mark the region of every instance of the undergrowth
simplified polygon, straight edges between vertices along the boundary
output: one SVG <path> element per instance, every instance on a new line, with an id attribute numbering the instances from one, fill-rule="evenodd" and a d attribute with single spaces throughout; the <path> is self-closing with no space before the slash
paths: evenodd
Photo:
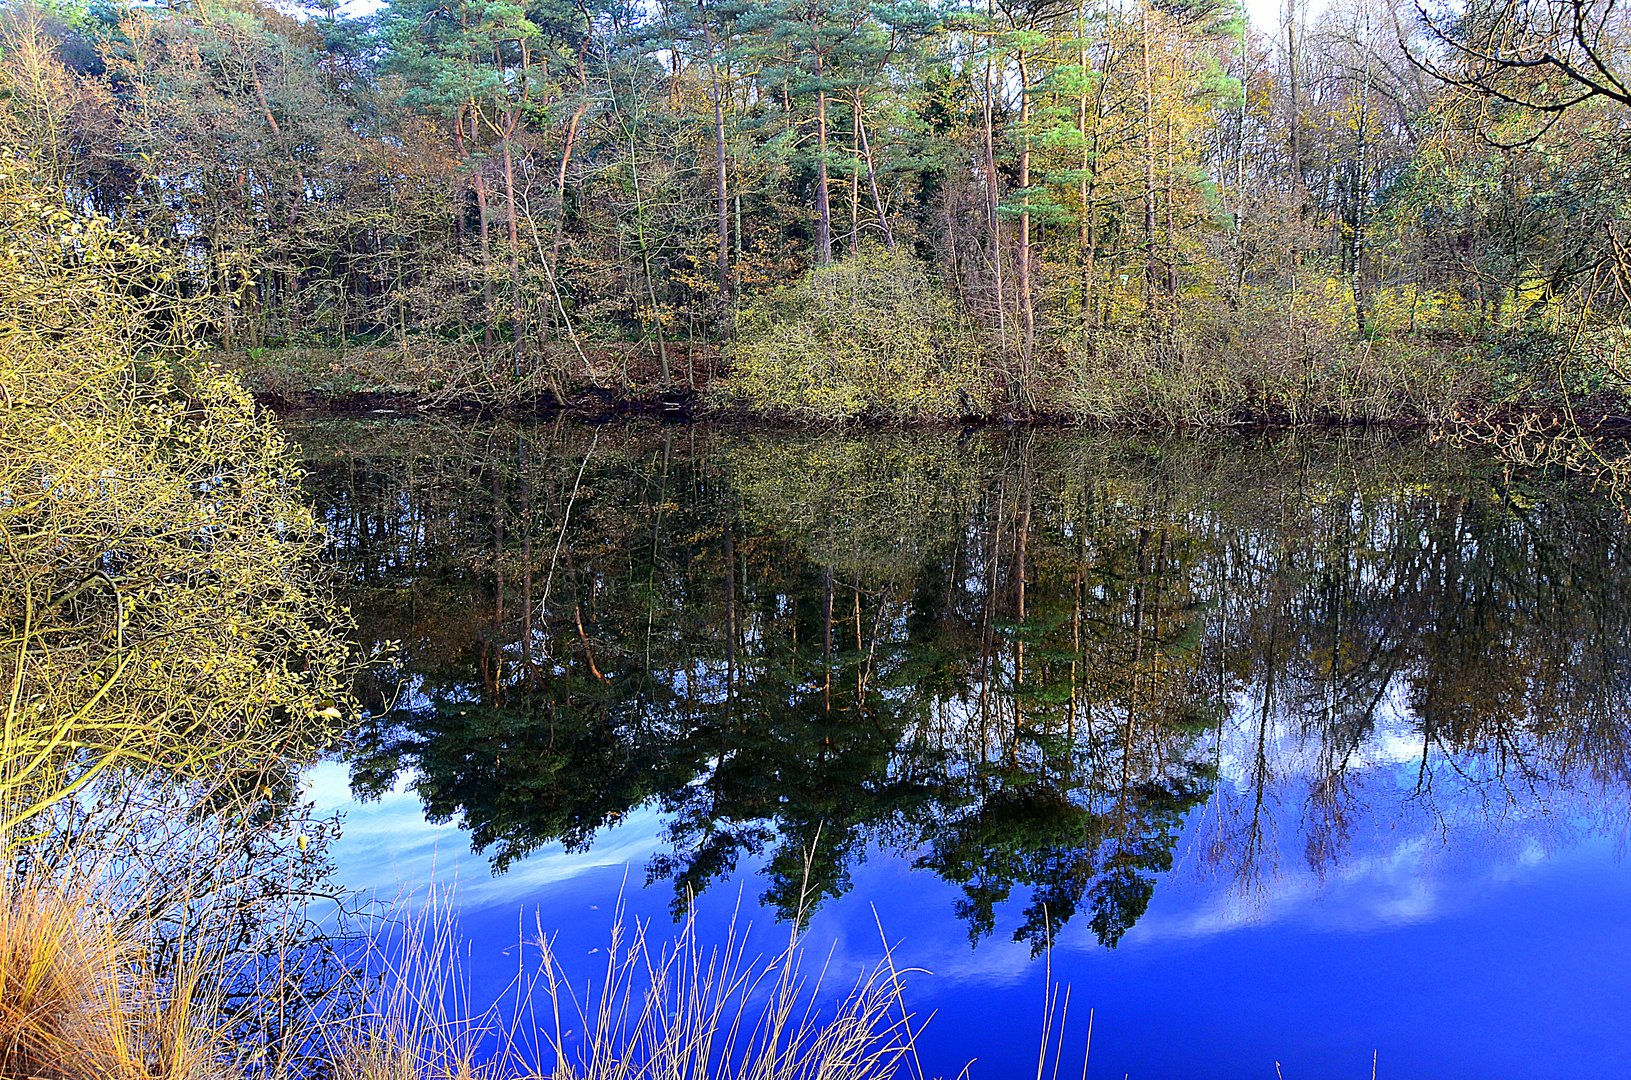
<path id="1" fill-rule="evenodd" d="M 832 264 L 810 270 L 794 282 L 777 288 L 745 307 L 738 320 L 736 341 L 727 351 L 728 372 L 712 389 L 711 400 L 719 407 L 804 420 L 840 421 L 866 417 L 896 421 L 943 419 L 987 413 L 993 401 L 983 357 L 986 341 L 914 257 L 874 246 Z"/>

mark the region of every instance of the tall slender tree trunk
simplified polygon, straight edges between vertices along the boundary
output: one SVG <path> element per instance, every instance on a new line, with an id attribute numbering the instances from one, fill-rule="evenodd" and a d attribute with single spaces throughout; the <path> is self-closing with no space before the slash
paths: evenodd
<path id="1" fill-rule="evenodd" d="M 1143 239 L 1145 259 L 1144 285 L 1146 318 L 1153 323 L 1155 319 L 1155 305 L 1158 273 L 1155 240 L 1156 202 L 1155 173 L 1155 155 L 1153 141 L 1154 103 L 1150 47 L 1151 24 L 1149 4 L 1141 3 L 1140 32 L 1141 68 L 1144 115 L 1141 130 L 1141 149 L 1144 166 L 1143 189 Z"/>
<path id="2" fill-rule="evenodd" d="M 1086 3 L 1079 3 L 1077 15 L 1078 75 L 1080 81 L 1077 100 L 1077 131 L 1080 148 L 1078 191 L 1080 206 L 1078 217 L 1078 256 L 1082 270 L 1080 282 L 1080 302 L 1084 326 L 1091 325 L 1092 283 L 1090 232 L 1090 220 L 1092 216 L 1090 168 L 1091 164 L 1088 124 L 1089 83 L 1088 48 L 1086 33 Z"/>
<path id="3" fill-rule="evenodd" d="M 552 278 L 559 263 L 559 255 L 563 240 L 565 211 L 564 196 L 569 166 L 574 150 L 581 123 L 589 104 L 587 96 L 574 110 L 569 120 L 556 173 L 555 198 L 553 211 L 552 236 L 549 267 Z"/>
<path id="4" fill-rule="evenodd" d="M 717 225 L 717 266 L 718 282 L 722 299 L 728 304 L 732 296 L 729 210 L 725 129 L 722 88 L 718 70 L 717 57 L 712 31 L 703 2 L 699 0 L 698 9 L 703 26 L 709 66 L 710 96 L 713 118 L 716 157 L 715 174 Z"/>
<path id="5" fill-rule="evenodd" d="M 827 153 L 828 142 L 827 97 L 824 81 L 825 70 L 824 59 L 818 52 L 816 56 L 816 76 L 819 84 L 817 94 L 818 159 L 817 204 L 818 213 L 817 252 L 819 265 L 828 265 L 832 258 L 832 223 Z"/>
<path id="6" fill-rule="evenodd" d="M 1029 205 L 1032 141 L 1030 128 L 1031 100 L 1026 52 L 1022 49 L 1017 54 L 1020 100 L 1019 122 L 1021 147 L 1018 180 L 1023 200 L 1019 217 L 1018 284 L 1023 336 L 1021 359 L 1021 375 L 1024 391 L 1028 396 L 1035 334 L 1033 290 L 1032 245 L 1031 239 L 1032 225 Z"/>
<path id="7" fill-rule="evenodd" d="M 1366 327 L 1367 303 L 1363 273 L 1365 245 L 1366 211 L 1369 194 L 1369 184 L 1367 158 L 1368 118 L 1371 84 L 1370 12 L 1367 4 L 1364 13 L 1363 37 L 1358 43 L 1364 57 L 1360 87 L 1359 113 L 1356 125 L 1356 157 L 1353 226 L 1351 258 L 1351 278 L 1355 309 L 1356 333 L 1363 335 Z"/>
<path id="8" fill-rule="evenodd" d="M 524 320 L 519 268 L 519 240 L 512 151 L 510 136 L 519 120 L 519 114 L 515 113 L 508 119 L 506 132 L 501 140 L 504 179 L 506 192 L 506 212 L 509 249 L 508 256 L 510 277 L 512 326 L 511 330 L 512 364 L 513 373 L 518 380 L 521 376 L 521 360 Z"/>
<path id="9" fill-rule="evenodd" d="M 1248 83 L 1249 75 L 1249 33 L 1243 30 L 1241 34 L 1240 63 L 1241 77 L 1240 98 L 1236 112 L 1236 129 L 1234 152 L 1234 197 L 1235 209 L 1233 226 L 1236 254 L 1236 269 L 1230 301 L 1232 307 L 1238 308 L 1242 300 L 1247 264 L 1244 237 L 1245 198 L 1244 175 Z"/>
<path id="10" fill-rule="evenodd" d="M 887 248 L 892 251 L 896 246 L 896 240 L 882 201 L 877 180 L 875 164 L 868 138 L 864 117 L 858 117 L 858 128 L 865 161 L 870 192 Z"/>
<path id="11" fill-rule="evenodd" d="M 1176 168 L 1173 113 L 1169 108 L 1165 118 L 1165 153 L 1162 197 L 1165 233 L 1165 254 L 1163 260 L 1163 293 L 1169 300 L 1176 296 L 1176 274 L 1177 268 L 1174 194 L 1176 178 Z M 1176 86 L 1178 78 L 1176 58 L 1172 58 L 1169 69 L 1169 86 Z"/>
<path id="12" fill-rule="evenodd" d="M 995 161 L 994 116 L 995 100 L 993 57 L 988 44 L 985 62 L 982 105 L 983 119 L 983 143 L 987 193 L 987 205 L 990 246 L 990 259 L 993 269 L 1000 348 L 1006 355 L 1008 341 L 1006 331 L 1006 300 L 1003 280 L 1000 205 L 1000 192 Z M 988 26 L 994 26 L 995 14 L 995 1 L 988 0 L 987 9 Z"/>
<path id="13" fill-rule="evenodd" d="M 852 96 L 852 122 L 849 196 L 850 224 L 847 242 L 847 251 L 853 256 L 857 250 L 859 228 L 860 182 L 860 148 L 861 134 L 860 92 L 858 87 Z"/>
<path id="14" fill-rule="evenodd" d="M 491 350 L 494 343 L 494 332 L 492 322 L 492 306 L 493 302 L 488 207 L 486 186 L 483 172 L 478 162 L 472 172 L 472 185 L 476 199 L 478 212 L 478 238 L 482 276 L 482 289 L 483 305 L 482 314 L 484 350 Z M 471 159 L 466 149 L 462 131 L 463 119 L 461 115 L 458 127 L 458 143 L 461 154 L 468 163 Z M 473 105 L 470 119 L 473 138 L 477 121 Z"/>
<path id="15" fill-rule="evenodd" d="M 729 209 L 724 117 L 719 92 L 716 86 L 713 104 L 716 150 L 717 245 L 718 273 L 721 295 L 728 301 L 732 295 L 732 275 L 731 271 Z"/>
<path id="16" fill-rule="evenodd" d="M 1284 14 L 1289 115 L 1288 143 L 1293 186 L 1301 193 L 1304 185 L 1303 150 L 1300 127 L 1300 68 L 1299 15 L 1298 0 L 1286 0 Z M 1301 209 L 1306 211 L 1306 199 L 1303 199 Z"/>

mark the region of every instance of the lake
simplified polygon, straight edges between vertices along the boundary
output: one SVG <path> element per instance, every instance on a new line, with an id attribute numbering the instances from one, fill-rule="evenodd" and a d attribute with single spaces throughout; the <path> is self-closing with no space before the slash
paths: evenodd
<path id="1" fill-rule="evenodd" d="M 540 926 L 583 982 L 601 970 L 616 907 L 665 932 L 693 897 L 700 933 L 720 935 L 734 916 L 758 946 L 774 951 L 797 924 L 839 991 L 889 943 L 909 976 L 923 1076 L 1034 1076 L 1048 982 L 1071 988 L 1062 1074 L 1077 1076 L 1092 1026 L 1088 1075 L 1123 1077 L 1466 1077 L 1631 1075 L 1631 875 L 1623 858 L 1631 806 L 1631 569 L 1623 517 L 1603 500 L 1451 446 L 1377 434 L 1145 439 L 1024 430 L 828 433 L 630 422 L 603 426 L 383 419 L 293 423 L 363 643 L 398 645 L 361 688 L 371 715 L 342 755 L 308 778 L 318 806 L 346 814 L 335 854 L 341 882 L 389 898 L 433 880 L 452 887 L 475 998 L 502 993 Z"/>

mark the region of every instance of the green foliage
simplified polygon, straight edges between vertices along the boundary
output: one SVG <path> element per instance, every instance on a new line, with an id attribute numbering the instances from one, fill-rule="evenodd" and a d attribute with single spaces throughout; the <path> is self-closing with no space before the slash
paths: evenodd
<path id="1" fill-rule="evenodd" d="M 1080 422 L 1163 427 L 1200 427 L 1235 424 L 1308 424 L 1394 422 L 1439 425 L 1451 423 L 1461 412 L 1485 409 L 1492 393 L 1492 365 L 1475 351 L 1426 341 L 1402 326 L 1413 315 L 1421 332 L 1441 324 L 1444 306 L 1437 297 L 1379 296 L 1373 337 L 1355 339 L 1353 297 L 1338 280 L 1310 281 L 1294 294 L 1272 285 L 1249 288 L 1236 308 L 1191 302 L 1169 336 L 1151 339 L 1106 332 L 1073 335 L 1060 343 L 1055 381 L 1059 389 L 1043 403 Z"/>
<path id="2" fill-rule="evenodd" d="M 111 767 L 138 765 L 185 777 L 208 775 L 255 789 L 282 757 L 312 746 L 344 711 L 349 664 L 342 614 L 333 604 L 314 563 L 322 532 L 301 495 L 292 449 L 234 380 L 197 362 L 191 351 L 196 311 L 166 294 L 176 268 L 169 254 L 124 234 L 100 218 L 64 209 L 61 197 L 16 156 L 0 159 L 0 422 L 0 639 L 5 649 L 5 726 L 0 758 L 0 823 L 15 825 Z"/>
<path id="3" fill-rule="evenodd" d="M 211 301 L 205 335 L 237 356 L 256 391 L 290 400 L 378 393 L 497 407 L 651 390 L 707 392 L 715 349 L 740 331 L 734 376 L 712 396 L 721 405 L 809 420 L 1046 415 L 1186 423 L 1372 420 L 1457 423 L 1467 403 L 1539 414 L 1579 408 L 1598 418 L 1617 410 L 1627 383 L 1617 351 L 1631 293 L 1631 165 L 1623 97 L 1598 90 L 1571 104 L 1543 52 L 1468 80 L 1423 78 L 1418 38 L 1370 0 L 1312 15 L 1292 57 L 1267 49 L 1235 0 L 1121 5 L 748 0 L 632 5 L 611 0 L 393 0 L 372 16 L 352 19 L 324 0 L 304 19 L 257 0 L 155 6 L 126 0 L 22 0 L 0 6 L 0 142 L 24 146 L 70 197 L 180 251 L 169 293 Z M 1524 13 L 1499 7 L 1477 15 L 1497 40 L 1523 42 Z M 1623 26 L 1592 29 L 1610 63 L 1625 52 Z M 872 239 L 932 264 L 928 280 L 908 256 L 860 251 Z M 855 265 L 801 276 L 847 251 Z"/>
<path id="4" fill-rule="evenodd" d="M 834 439 L 819 433 L 780 435 L 755 433 L 730 444 L 720 451 L 727 476 L 741 496 L 741 518 L 756 528 L 777 533 L 796 543 L 809 559 L 848 574 L 905 575 L 942 547 L 954 521 L 985 483 L 993 463 L 984 442 L 953 446 L 932 432 L 900 436 L 883 444 Z"/>
<path id="5" fill-rule="evenodd" d="M 948 418 L 984 412 L 992 397 L 979 361 L 984 345 L 978 332 L 965 320 L 919 262 L 903 252 L 868 246 L 856 255 L 810 271 L 794 283 L 775 289 L 742 312 L 735 344 L 730 348 L 728 373 L 715 391 L 716 404 L 810 420 L 842 421 L 862 417 L 901 420 Z"/>

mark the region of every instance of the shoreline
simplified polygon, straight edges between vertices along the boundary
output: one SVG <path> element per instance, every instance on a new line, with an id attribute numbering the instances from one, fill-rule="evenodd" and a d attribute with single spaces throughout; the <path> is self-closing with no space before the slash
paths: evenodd
<path id="1" fill-rule="evenodd" d="M 537 422 L 565 419 L 592 425 L 634 420 L 675 426 L 703 423 L 822 432 L 946 432 L 1023 430 L 1137 435 L 1252 436 L 1315 432 L 1329 434 L 1377 432 L 1480 447 L 1516 467 L 1560 470 L 1602 485 L 1623 498 L 1631 455 L 1631 408 L 1623 395 L 1605 391 L 1575 400 L 1548 379 L 1513 389 L 1506 401 L 1492 400 L 1487 379 L 1461 387 L 1461 394 L 1423 395 L 1420 383 L 1376 388 L 1363 398 L 1322 398 L 1317 391 L 1287 398 L 1273 383 L 1258 384 L 1251 373 L 1261 362 L 1242 356 L 1246 378 L 1215 387 L 1211 401 L 1197 401 L 1184 411 L 1161 408 L 1158 385 L 1148 406 L 1094 416 L 1065 409 L 1067 386 L 1041 387 L 1028 411 L 1010 401 L 965 400 L 962 414 L 889 415 L 871 411 L 840 418 L 761 408 L 735 394 L 717 392 L 731 376 L 719 345 L 697 343 L 670 348 L 666 369 L 655 352 L 636 344 L 597 346 L 580 357 L 588 371 L 558 357 L 530 364 L 517 384 L 507 365 L 474 369 L 449 352 L 410 353 L 383 347 L 278 347 L 262 351 L 216 351 L 211 359 L 239 379 L 259 405 L 281 419 L 455 417 Z M 1230 361 L 1207 360 L 1216 371 Z"/>
<path id="2" fill-rule="evenodd" d="M 678 424 L 725 422 L 813 430 L 961 430 L 999 428 L 1026 428 L 1055 431 L 1196 433 L 1384 430 L 1422 434 L 1454 435 L 1522 427 L 1535 434 L 1556 436 L 1570 434 L 1631 439 L 1631 414 L 1600 408 L 1584 414 L 1552 406 L 1468 403 L 1468 413 L 1450 418 L 1316 418 L 1301 420 L 1254 415 L 1244 410 L 1212 422 L 1188 424 L 1156 422 L 1080 420 L 1056 411 L 975 413 L 957 417 L 908 420 L 863 416 L 837 423 L 777 413 L 709 406 L 700 391 L 680 390 L 644 392 L 590 388 L 564 401 L 548 396 L 513 402 L 492 402 L 473 398 L 439 402 L 411 392 L 369 391 L 337 392 L 315 389 L 292 393 L 252 391 L 256 403 L 279 417 L 348 419 L 371 416 L 468 416 L 498 419 L 551 419 L 565 417 L 593 424 L 640 418 Z"/>

